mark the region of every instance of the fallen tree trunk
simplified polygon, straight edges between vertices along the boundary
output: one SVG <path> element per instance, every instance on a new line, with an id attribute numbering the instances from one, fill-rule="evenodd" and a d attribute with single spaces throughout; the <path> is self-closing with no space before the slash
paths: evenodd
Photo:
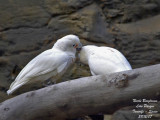
<path id="1" fill-rule="evenodd" d="M 87 77 L 69 81 L 50 86 L 48 87 L 22 94 L 11 99 L 7 100 L 0 104 L 0 120 L 57 120 L 73 118 L 86 115 L 100 113 L 104 113 L 113 112 L 123 106 L 134 105 L 133 99 L 154 99 L 159 96 L 160 90 L 160 76 L 159 72 L 160 70 L 160 63 L 159 65 L 155 65 L 147 67 L 112 74 L 104 76 L 104 75 Z"/>

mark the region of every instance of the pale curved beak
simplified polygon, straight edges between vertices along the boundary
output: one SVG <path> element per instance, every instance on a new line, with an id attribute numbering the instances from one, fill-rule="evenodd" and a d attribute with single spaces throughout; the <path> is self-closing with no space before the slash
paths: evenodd
<path id="1" fill-rule="evenodd" d="M 78 44 L 75 44 L 74 48 L 77 48 L 78 46 Z"/>
<path id="2" fill-rule="evenodd" d="M 82 44 L 81 43 L 79 44 L 78 45 L 76 49 L 78 52 L 82 49 Z"/>

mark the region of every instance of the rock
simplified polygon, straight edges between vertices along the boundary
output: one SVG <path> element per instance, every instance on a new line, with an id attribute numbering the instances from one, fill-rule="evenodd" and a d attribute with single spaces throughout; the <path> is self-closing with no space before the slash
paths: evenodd
<path id="1" fill-rule="evenodd" d="M 57 17 L 52 18 L 48 25 L 51 30 L 52 28 L 54 32 L 58 34 L 62 34 L 67 33 L 67 34 L 72 33 L 77 34 L 81 37 L 80 38 L 88 39 L 87 40 L 95 42 L 104 42 L 108 44 L 112 44 L 113 42 L 113 38 L 111 34 L 107 32 L 107 25 L 105 22 L 104 16 L 103 16 L 102 12 L 97 5 L 93 4 L 93 5 L 88 6 L 82 9 L 77 12 L 70 15 L 59 16 Z"/>
<path id="2" fill-rule="evenodd" d="M 51 16 L 59 15 L 63 15 L 71 13 L 76 11 L 81 8 L 83 8 L 88 5 L 94 2 L 92 1 L 94 0 L 59 0 L 61 1 L 57 0 L 44 0 L 45 6 L 47 11 L 51 14 L 53 15 Z"/>
<path id="3" fill-rule="evenodd" d="M 114 9 L 109 9 L 107 12 L 108 15 L 106 16 L 109 18 L 113 18 L 119 15 L 120 14 L 120 10 Z"/>
<path id="4" fill-rule="evenodd" d="M 105 1 L 98 2 L 102 8 L 103 12 L 104 13 L 106 18 L 107 18 L 107 22 L 112 23 L 125 23 L 134 22 L 143 19 L 147 17 L 153 17 L 151 16 L 159 14 L 160 9 L 159 8 L 160 4 L 159 4 L 158 0 L 148 1 L 150 0 L 135 0 L 137 1 L 131 0 L 130 1 L 126 0 L 121 1 L 119 0 L 108 0 L 110 1 L 103 0 Z M 120 11 L 117 13 L 113 12 L 114 9 L 116 9 L 116 11 Z M 115 17 L 110 17 L 113 16 Z"/>
<path id="5" fill-rule="evenodd" d="M 126 24 L 118 24 L 116 25 L 120 31 L 121 31 L 132 34 L 137 34 L 146 33 L 148 34 L 160 32 L 160 15 L 158 15 L 156 16 L 142 20 L 139 21 Z M 153 24 L 150 24 L 151 23 Z"/>
<path id="6" fill-rule="evenodd" d="M 1 32 L 0 36 L 4 42 L 1 42 L 5 45 L 7 45 L 7 47 L 5 47 L 5 51 L 3 51 L 3 55 L 10 55 L 19 54 L 24 52 L 28 52 L 38 50 L 44 45 L 46 41 L 52 42 L 54 36 L 51 30 L 47 29 L 46 27 L 38 28 L 22 28 L 24 27 L 17 29 L 12 29 L 2 32 Z"/>
<path id="7" fill-rule="evenodd" d="M 131 64 L 133 68 L 137 68 L 149 65 L 157 64 L 160 63 L 160 56 L 159 58 L 160 53 L 158 51 L 160 50 L 158 42 L 159 40 L 158 41 L 153 33 L 153 35 L 147 34 L 149 35 L 143 34 L 134 34 L 120 33 L 115 35 L 116 37 L 115 42 L 114 42 L 117 49 L 120 50 L 124 54 Z"/>
<path id="8" fill-rule="evenodd" d="M 151 11 L 149 10 L 154 10 L 158 9 L 158 5 L 155 3 L 149 3 L 151 4 L 146 4 L 141 6 L 146 10 Z"/>
<path id="9" fill-rule="evenodd" d="M 112 120 L 112 115 L 104 115 L 104 120 Z"/>
<path id="10" fill-rule="evenodd" d="M 0 31 L 6 30 L 11 28 L 15 29 L 13 28 L 27 27 L 31 28 L 40 27 L 44 26 L 50 18 L 51 17 L 50 14 L 45 11 L 46 10 L 42 8 L 43 2 L 44 1 L 40 0 L 36 2 L 32 2 L 32 0 L 28 0 L 28 1 L 23 0 L 18 2 L 19 1 L 13 1 L 5 0 L 7 1 L 0 0 L 1 3 L 0 8 L 0 18 L 1 16 L 0 23 Z"/>

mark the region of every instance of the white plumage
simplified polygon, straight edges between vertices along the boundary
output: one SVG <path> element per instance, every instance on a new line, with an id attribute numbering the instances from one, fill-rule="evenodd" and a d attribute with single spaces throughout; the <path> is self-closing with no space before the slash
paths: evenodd
<path id="1" fill-rule="evenodd" d="M 89 45 L 82 47 L 80 54 L 80 61 L 85 64 L 88 64 L 92 75 L 96 75 L 109 74 L 111 73 L 123 71 L 130 70 L 132 69 L 131 66 L 127 60 L 123 55 L 122 53 L 121 53 L 117 50 L 113 48 L 107 47 L 99 47 L 93 45 Z"/>
<path id="2" fill-rule="evenodd" d="M 29 62 L 22 70 L 16 78 L 14 82 L 11 84 L 9 89 L 6 93 L 11 94 L 20 87 L 24 85 L 25 84 L 38 82 L 42 82 L 52 77 L 56 78 L 55 79 L 54 81 L 55 81 L 66 72 L 69 67 L 71 66 L 75 59 L 76 49 L 77 47 L 82 46 L 78 37 L 74 35 L 68 35 L 58 40 L 57 41 L 54 45 L 52 49 L 47 50 L 43 52 Z"/>

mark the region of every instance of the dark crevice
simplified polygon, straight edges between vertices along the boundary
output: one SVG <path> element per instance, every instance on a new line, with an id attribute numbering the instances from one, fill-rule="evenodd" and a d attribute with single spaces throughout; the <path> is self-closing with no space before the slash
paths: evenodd
<path id="1" fill-rule="evenodd" d="M 5 91 L 5 93 L 8 89 L 2 86 L 0 86 L 0 91 Z"/>
<path id="2" fill-rule="evenodd" d="M 0 56 L 3 56 L 5 52 L 4 50 L 0 50 Z"/>

